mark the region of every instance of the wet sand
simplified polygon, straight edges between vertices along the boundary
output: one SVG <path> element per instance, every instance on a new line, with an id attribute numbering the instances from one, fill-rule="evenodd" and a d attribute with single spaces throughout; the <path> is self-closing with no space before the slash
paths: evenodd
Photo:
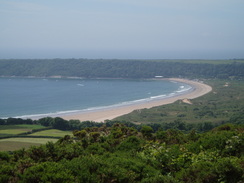
<path id="1" fill-rule="evenodd" d="M 133 104 L 126 106 L 122 106 L 111 108 L 103 109 L 95 111 L 90 111 L 78 113 L 68 114 L 64 114 L 58 117 L 61 117 L 67 120 L 73 119 L 77 119 L 81 121 L 88 121 L 103 122 L 106 120 L 111 120 L 119 116 L 130 113 L 132 111 L 146 108 L 150 108 L 167 104 L 173 103 L 178 100 L 191 99 L 193 99 L 201 96 L 206 94 L 212 90 L 213 89 L 209 86 L 201 82 L 183 79 L 177 78 L 170 78 L 167 80 L 185 83 L 191 85 L 194 89 L 190 91 L 181 95 L 174 96 L 167 98 L 160 99 L 147 102 L 138 104 Z"/>

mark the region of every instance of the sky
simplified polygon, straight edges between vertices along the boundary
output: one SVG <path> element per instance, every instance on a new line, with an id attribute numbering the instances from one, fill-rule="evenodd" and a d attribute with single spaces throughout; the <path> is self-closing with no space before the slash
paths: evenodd
<path id="1" fill-rule="evenodd" d="M 0 59 L 21 58 L 19 59 L 32 58 L 86 58 L 95 59 L 99 58 L 108 59 L 222 59 L 244 58 L 244 0 L 70 0 L 0 0 Z"/>

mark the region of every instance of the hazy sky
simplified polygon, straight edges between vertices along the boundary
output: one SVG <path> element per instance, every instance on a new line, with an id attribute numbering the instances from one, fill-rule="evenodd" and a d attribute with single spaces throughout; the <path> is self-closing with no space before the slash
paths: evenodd
<path id="1" fill-rule="evenodd" d="M 244 0 L 68 0 L 0 0 L 0 58 L 129 58 L 148 59 L 152 58 L 157 59 L 191 58 L 217 59 L 244 58 Z"/>

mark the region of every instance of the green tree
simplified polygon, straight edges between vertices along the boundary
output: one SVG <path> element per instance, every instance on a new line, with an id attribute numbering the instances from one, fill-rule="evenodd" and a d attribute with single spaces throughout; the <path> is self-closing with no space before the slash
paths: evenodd
<path id="1" fill-rule="evenodd" d="M 51 126 L 52 126 L 54 122 L 54 119 L 50 117 L 44 117 L 46 118 L 42 118 L 38 120 L 38 124 L 39 123 L 44 126 L 48 126 L 46 127 Z"/>
<path id="2" fill-rule="evenodd" d="M 142 135 L 147 138 L 151 138 L 152 136 L 153 131 L 152 127 L 148 126 L 144 125 L 146 126 L 142 126 L 141 131 Z"/>
<path id="3" fill-rule="evenodd" d="M 0 119 L 0 125 L 5 125 L 5 120 L 4 119 Z"/>
<path id="4" fill-rule="evenodd" d="M 53 162 L 45 162 L 33 166 L 27 169 L 24 173 L 21 179 L 22 179 L 23 182 L 35 183 L 44 182 L 62 183 L 71 182 L 75 182 L 75 179 L 70 170 L 66 169 L 67 168 L 63 165 L 59 163 Z"/>
<path id="5" fill-rule="evenodd" d="M 82 130 L 80 131 L 73 131 L 73 134 L 74 136 L 79 138 L 80 139 L 86 138 L 88 134 L 86 130 Z"/>
<path id="6" fill-rule="evenodd" d="M 69 125 L 68 121 L 65 120 L 59 117 L 56 117 L 55 119 L 54 117 L 53 128 L 63 130 L 68 130 L 69 129 Z"/>

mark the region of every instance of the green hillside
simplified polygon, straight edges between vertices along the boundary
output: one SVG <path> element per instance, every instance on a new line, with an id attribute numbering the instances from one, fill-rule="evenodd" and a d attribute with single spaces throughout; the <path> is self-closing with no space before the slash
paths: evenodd
<path id="1" fill-rule="evenodd" d="M 99 59 L 101 60 L 81 59 L 36 59 L 30 60 L 0 60 L 0 76 L 12 76 L 25 77 L 27 76 L 44 77 L 58 76 L 63 77 L 76 77 L 95 78 L 99 77 L 106 78 L 152 78 L 156 76 L 171 77 L 203 78 L 232 78 L 239 79 L 244 77 L 244 60 L 107 60 Z"/>

